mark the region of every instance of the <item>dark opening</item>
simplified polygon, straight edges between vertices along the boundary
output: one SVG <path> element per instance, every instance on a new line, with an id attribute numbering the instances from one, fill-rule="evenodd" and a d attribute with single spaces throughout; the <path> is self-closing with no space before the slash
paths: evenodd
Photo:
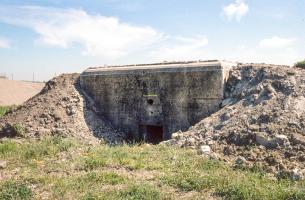
<path id="1" fill-rule="evenodd" d="M 153 99 L 148 99 L 147 102 L 149 105 L 153 105 L 154 102 Z"/>
<path id="2" fill-rule="evenodd" d="M 146 142 L 154 144 L 157 144 L 163 141 L 163 127 L 161 126 L 146 125 L 142 125 L 141 124 L 140 129 L 142 135 L 142 139 Z"/>

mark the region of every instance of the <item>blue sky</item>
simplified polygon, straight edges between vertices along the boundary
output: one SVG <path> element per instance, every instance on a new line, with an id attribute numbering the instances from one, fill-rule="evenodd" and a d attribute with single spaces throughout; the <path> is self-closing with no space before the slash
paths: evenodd
<path id="1" fill-rule="evenodd" d="M 80 72 L 90 66 L 99 66 L 117 64 L 143 63 L 178 60 L 192 60 L 221 59 L 244 62 L 260 62 L 280 64 L 292 64 L 297 61 L 305 58 L 305 0 L 162 0 L 64 0 L 0 0 L 0 73 L 14 74 L 14 79 L 20 79 L 31 80 L 34 72 L 36 80 L 47 80 L 56 74 L 67 72 Z"/>

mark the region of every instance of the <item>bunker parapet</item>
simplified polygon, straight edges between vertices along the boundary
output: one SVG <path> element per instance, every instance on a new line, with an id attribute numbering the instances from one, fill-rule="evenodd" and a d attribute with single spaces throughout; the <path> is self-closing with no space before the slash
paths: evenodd
<path id="1" fill-rule="evenodd" d="M 107 67 L 89 68 L 80 75 L 81 88 L 95 101 L 100 115 L 110 122 L 114 128 L 124 131 L 132 138 L 139 140 L 143 139 L 149 142 L 156 143 L 171 138 L 171 134 L 179 130 L 185 131 L 191 126 L 219 109 L 219 106 L 223 98 L 225 84 L 230 69 L 236 63 L 225 62 L 215 60 L 211 61 L 185 62 L 162 63 L 137 65 L 113 66 Z"/>

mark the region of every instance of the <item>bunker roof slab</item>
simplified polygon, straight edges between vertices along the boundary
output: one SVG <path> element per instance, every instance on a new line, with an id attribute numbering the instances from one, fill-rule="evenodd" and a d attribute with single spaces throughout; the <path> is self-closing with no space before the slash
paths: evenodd
<path id="1" fill-rule="evenodd" d="M 232 62 L 216 60 L 209 60 L 207 61 L 198 61 L 176 62 L 166 62 L 162 63 L 144 64 L 126 65 L 108 66 L 89 68 L 83 72 L 81 76 L 101 75 L 118 74 L 134 73 L 146 71 L 145 72 L 159 73 L 157 72 L 177 72 L 200 71 L 209 71 L 222 70 L 226 70 L 236 64 Z"/>

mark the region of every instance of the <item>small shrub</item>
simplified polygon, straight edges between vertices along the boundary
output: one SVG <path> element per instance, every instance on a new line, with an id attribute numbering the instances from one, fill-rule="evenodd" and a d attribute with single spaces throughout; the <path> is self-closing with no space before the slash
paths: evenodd
<path id="1" fill-rule="evenodd" d="M 297 68 L 305 69 L 305 60 L 297 62 L 294 66 Z"/>
<path id="2" fill-rule="evenodd" d="M 15 125 L 14 123 L 12 127 L 14 128 L 15 133 L 17 137 L 24 137 L 25 133 L 25 129 L 21 124 L 17 123 Z"/>
<path id="3" fill-rule="evenodd" d="M 12 182 L 11 181 L 7 181 L 1 186 L 0 191 L 0 199 L 7 200 L 23 200 L 32 199 L 33 194 L 32 193 L 31 189 L 26 186 L 25 184 Z"/>

